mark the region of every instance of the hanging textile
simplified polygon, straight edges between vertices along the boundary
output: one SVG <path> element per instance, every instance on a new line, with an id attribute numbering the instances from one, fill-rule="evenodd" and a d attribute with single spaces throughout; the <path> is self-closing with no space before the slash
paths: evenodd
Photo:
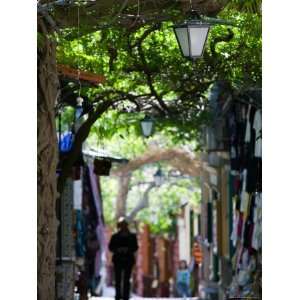
<path id="1" fill-rule="evenodd" d="M 98 243 L 99 241 L 100 248 L 97 252 L 95 260 L 95 274 L 100 274 L 101 264 L 101 257 L 103 252 L 107 246 L 107 244 L 105 236 L 105 229 L 103 220 L 103 216 L 102 201 L 100 193 L 99 177 L 94 173 L 94 166 L 89 164 L 88 168 L 89 172 L 89 176 L 94 204 L 96 209 L 97 217 L 97 223 L 96 232 Z"/>
<path id="2" fill-rule="evenodd" d="M 253 128 L 255 131 L 255 147 L 254 156 L 257 157 L 262 157 L 262 121 L 261 110 L 257 110 L 254 117 Z"/>
<path id="3" fill-rule="evenodd" d="M 262 137 L 261 109 L 257 109 L 253 104 L 248 104 L 243 107 L 233 104 L 230 112 L 227 117 L 230 140 L 229 150 L 231 166 L 231 174 L 235 177 L 231 184 L 235 195 L 232 200 L 235 205 L 231 236 L 232 243 L 234 247 L 235 252 L 232 258 L 232 265 L 234 273 L 233 279 L 230 288 L 232 292 L 231 296 L 246 295 L 250 295 L 253 291 L 252 285 L 254 284 L 256 276 L 260 276 L 261 263 L 259 262 L 259 258 L 262 248 L 262 193 L 262 178 L 261 174 L 262 168 L 262 149 L 261 145 Z M 236 291 L 235 287 L 238 287 Z"/>

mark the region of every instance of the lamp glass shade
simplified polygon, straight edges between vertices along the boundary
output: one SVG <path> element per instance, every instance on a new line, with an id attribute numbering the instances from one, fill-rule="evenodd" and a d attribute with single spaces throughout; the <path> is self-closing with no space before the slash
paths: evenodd
<path id="1" fill-rule="evenodd" d="M 77 120 L 82 116 L 83 110 L 82 106 L 77 106 L 75 109 L 75 120 Z"/>
<path id="2" fill-rule="evenodd" d="M 156 186 L 158 187 L 162 185 L 163 183 L 163 179 L 164 181 L 163 175 L 161 169 L 158 169 L 156 173 L 154 175 L 154 181 Z"/>
<path id="3" fill-rule="evenodd" d="M 188 28 L 186 27 L 176 27 L 175 30 L 176 36 L 182 52 L 183 56 L 187 57 L 190 55 L 189 50 L 188 32 Z"/>
<path id="4" fill-rule="evenodd" d="M 210 25 L 202 22 L 198 20 L 190 20 L 181 25 L 174 26 L 174 29 L 177 40 L 183 56 L 187 58 L 194 59 L 201 57 L 203 52 L 209 31 Z"/>
<path id="5" fill-rule="evenodd" d="M 208 35 L 209 27 L 201 26 L 203 27 L 197 26 L 191 26 L 189 27 L 190 47 L 190 56 L 193 57 L 201 57 L 203 52 L 206 41 Z"/>
<path id="6" fill-rule="evenodd" d="M 148 137 L 152 134 L 154 122 L 153 121 L 151 118 L 146 116 L 141 122 L 142 131 L 144 136 L 147 137 Z"/>

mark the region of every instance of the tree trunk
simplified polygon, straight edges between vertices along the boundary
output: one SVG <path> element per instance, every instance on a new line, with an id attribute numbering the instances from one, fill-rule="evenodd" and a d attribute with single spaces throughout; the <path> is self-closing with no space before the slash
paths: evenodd
<path id="1" fill-rule="evenodd" d="M 127 175 L 119 177 L 119 188 L 117 197 L 116 210 L 116 220 L 117 220 L 122 216 L 126 216 L 126 205 L 127 197 L 129 190 L 129 185 L 131 177 L 131 174 L 127 174 Z"/>
<path id="2" fill-rule="evenodd" d="M 150 184 L 147 188 L 143 195 L 143 196 L 140 200 L 136 206 L 130 213 L 128 217 L 128 221 L 131 222 L 132 222 L 138 213 L 142 210 L 148 207 L 149 207 L 149 194 L 152 188 L 153 189 L 155 186 L 155 182 L 151 183 Z"/>
<path id="3" fill-rule="evenodd" d="M 57 223 L 55 210 L 55 206 L 57 194 L 56 189 L 57 142 L 56 133 L 54 108 L 58 90 L 58 80 L 56 70 L 55 43 L 51 38 L 51 34 L 42 20 L 38 20 L 38 27 L 39 31 L 38 52 L 37 97 L 37 178 L 37 218 L 37 272 L 38 284 L 37 286 L 38 300 L 55 300 L 55 270 L 56 248 L 56 239 Z"/>
<path id="4" fill-rule="evenodd" d="M 90 113 L 87 119 L 80 127 L 77 132 L 75 136 L 73 147 L 68 155 L 62 163 L 60 176 L 58 178 L 57 189 L 60 195 L 63 191 L 65 181 L 72 171 L 72 167 L 78 158 L 81 152 L 83 144 L 89 134 L 90 130 L 92 126 L 95 122 L 113 103 L 113 101 L 107 101 L 98 105 L 94 112 L 90 112 Z"/>

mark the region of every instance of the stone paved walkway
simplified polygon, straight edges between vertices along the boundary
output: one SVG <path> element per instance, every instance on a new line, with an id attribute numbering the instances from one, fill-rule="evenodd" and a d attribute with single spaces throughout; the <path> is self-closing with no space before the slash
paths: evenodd
<path id="1" fill-rule="evenodd" d="M 90 300 L 110 300 L 114 299 L 115 293 L 115 289 L 112 287 L 105 287 L 104 291 L 103 292 L 103 296 L 101 297 L 91 297 Z M 132 295 L 131 299 L 133 300 L 136 299 L 156 300 L 165 299 L 183 300 L 183 298 L 146 298 L 140 297 L 136 295 Z M 185 300 L 196 300 L 199 298 L 195 297 L 190 297 Z"/>

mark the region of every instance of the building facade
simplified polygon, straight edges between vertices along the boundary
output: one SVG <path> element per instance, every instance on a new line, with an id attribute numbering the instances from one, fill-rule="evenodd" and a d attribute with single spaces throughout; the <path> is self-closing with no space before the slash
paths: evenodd
<path id="1" fill-rule="evenodd" d="M 231 93 L 226 92 L 221 84 L 214 87 L 210 96 L 210 100 L 213 110 L 213 121 L 211 127 L 206 129 L 206 140 L 204 144 L 206 148 L 201 157 L 203 164 L 203 171 L 201 175 L 202 192 L 201 213 L 201 243 L 204 255 L 204 259 L 201 268 L 201 275 L 200 294 L 210 293 L 212 298 L 225 300 L 226 296 L 244 296 L 261 297 L 261 221 L 262 217 L 261 213 L 262 199 L 261 176 L 262 159 L 261 152 L 262 127 L 261 116 L 261 90 L 253 90 Z"/>

